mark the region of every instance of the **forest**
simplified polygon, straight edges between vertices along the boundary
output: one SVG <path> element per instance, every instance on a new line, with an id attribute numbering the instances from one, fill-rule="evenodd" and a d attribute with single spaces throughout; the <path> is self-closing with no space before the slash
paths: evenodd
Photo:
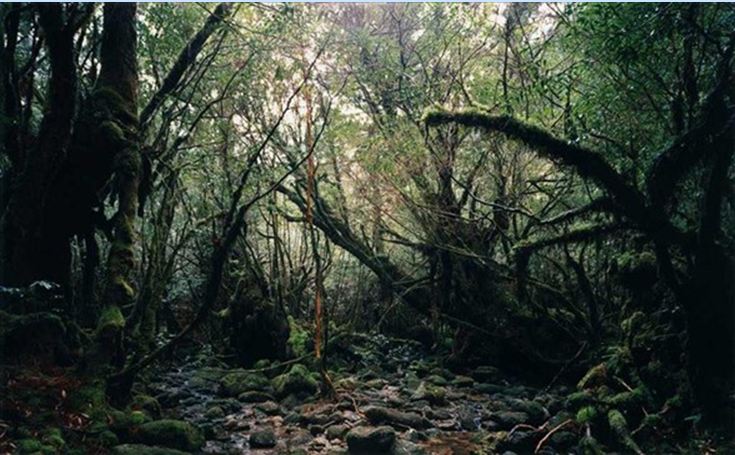
<path id="1" fill-rule="evenodd" d="M 542 454 L 735 454 L 735 7 L 728 3 L 321 3 L 15 3 L 0 5 L 0 454 L 393 454 L 397 455 Z"/>

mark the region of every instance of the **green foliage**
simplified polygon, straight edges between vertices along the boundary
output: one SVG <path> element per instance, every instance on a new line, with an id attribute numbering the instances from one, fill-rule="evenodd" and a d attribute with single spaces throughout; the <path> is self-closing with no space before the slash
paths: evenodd
<path id="1" fill-rule="evenodd" d="M 288 343 L 295 357 L 301 357 L 307 354 L 309 343 L 312 337 L 311 333 L 302 325 L 297 322 L 292 316 L 288 316 L 288 320 L 290 332 L 289 333 Z"/>

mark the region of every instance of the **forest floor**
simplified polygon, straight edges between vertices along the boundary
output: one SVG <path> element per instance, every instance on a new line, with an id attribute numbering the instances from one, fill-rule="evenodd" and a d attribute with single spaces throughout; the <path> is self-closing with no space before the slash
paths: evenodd
<path id="1" fill-rule="evenodd" d="M 278 370 L 270 369 L 262 373 L 216 368 L 210 355 L 200 354 L 179 367 L 163 372 L 148 384 L 149 393 L 156 396 L 169 416 L 187 420 L 205 430 L 206 442 L 203 451 L 209 453 L 304 453 L 337 454 L 361 447 L 367 453 L 382 453 L 382 447 L 392 445 L 391 454 L 467 454 L 515 452 L 520 453 L 558 453 L 574 445 L 578 438 L 571 432 L 573 417 L 561 411 L 562 399 L 559 395 L 511 383 L 492 366 L 476 367 L 467 376 L 457 375 L 442 367 L 416 343 L 376 336 L 358 338 L 334 355 L 339 369 L 333 373 L 337 397 L 332 399 L 311 396 L 311 381 L 293 381 L 292 391 L 275 389 L 260 376 L 267 372 L 272 377 Z M 367 430 L 349 431 L 356 426 Z"/>
<path id="2" fill-rule="evenodd" d="M 618 453 L 735 453 L 694 433 L 670 438 L 671 432 L 654 435 L 637 434 L 636 439 L 649 441 L 641 450 L 614 443 L 615 435 L 601 434 L 599 427 L 582 423 L 571 402 L 579 392 L 560 384 L 551 388 L 529 386 L 489 365 L 451 371 L 442 365 L 441 358 L 428 352 L 417 342 L 374 335 L 352 334 L 330 344 L 329 369 L 337 396 L 326 397 L 319 393 L 320 376 L 313 367 L 312 355 L 284 363 L 258 362 L 252 370 L 229 367 L 205 345 L 191 346 L 191 353 L 156 365 L 135 384 L 133 401 L 123 409 L 112 408 L 105 400 L 103 386 L 86 383 L 70 369 L 36 367 L 4 368 L 0 402 L 0 453 L 52 453 L 142 455 L 180 455 L 184 453 L 247 454 L 376 454 L 413 455 L 613 453 L 590 437 L 618 446 Z"/>

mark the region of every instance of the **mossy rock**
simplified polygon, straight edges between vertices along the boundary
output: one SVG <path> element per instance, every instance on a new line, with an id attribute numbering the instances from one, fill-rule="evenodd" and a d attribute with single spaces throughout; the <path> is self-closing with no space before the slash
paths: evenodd
<path id="1" fill-rule="evenodd" d="M 103 413 L 107 410 L 108 406 L 104 383 L 101 381 L 97 381 L 85 385 L 77 389 L 70 391 L 66 403 L 70 409 L 76 412 L 82 412 L 91 416 L 94 421 L 104 417 Z"/>
<path id="2" fill-rule="evenodd" d="M 292 366 L 289 372 L 285 373 L 274 378 L 272 382 L 275 393 L 277 398 L 282 398 L 292 394 L 303 394 L 312 395 L 318 391 L 318 383 L 311 375 L 304 365 L 297 364 Z"/>
<path id="3" fill-rule="evenodd" d="M 113 432 L 109 430 L 105 430 L 100 433 L 96 438 L 99 445 L 103 447 L 108 448 L 119 445 L 119 439 L 117 435 Z"/>
<path id="4" fill-rule="evenodd" d="M 187 422 L 178 420 L 165 419 L 149 422 L 141 425 L 136 433 L 136 438 L 142 443 L 155 446 L 161 446 L 186 451 L 195 451 L 201 448 L 205 441 L 203 436 L 200 430 Z"/>
<path id="5" fill-rule="evenodd" d="M 227 396 L 237 396 L 248 391 L 270 392 L 271 387 L 269 379 L 264 375 L 260 373 L 238 372 L 233 372 L 223 376 L 221 383 L 221 389 L 223 394 Z"/>
<path id="6" fill-rule="evenodd" d="M 57 428 L 51 428 L 45 431 L 41 439 L 45 446 L 46 445 L 54 447 L 58 451 L 62 451 L 66 444 L 61 429 Z"/>
<path id="7" fill-rule="evenodd" d="M 178 450 L 162 447 L 150 446 L 139 444 L 124 444 L 116 446 L 112 449 L 112 453 L 116 455 L 187 455 L 187 452 L 183 452 Z"/>
<path id="8" fill-rule="evenodd" d="M 118 437 L 124 440 L 131 438 L 131 436 L 137 432 L 138 427 L 146 423 L 151 422 L 151 418 L 143 411 L 128 411 L 130 412 L 116 410 L 112 410 L 108 412 L 109 429 L 113 431 Z"/>
<path id="9" fill-rule="evenodd" d="M 355 427 L 347 433 L 346 440 L 350 453 L 366 454 L 389 453 L 394 445 L 396 437 L 395 430 L 387 426 L 381 426 L 379 427 Z"/>
<path id="10" fill-rule="evenodd" d="M 141 394 L 135 396 L 132 401 L 130 406 L 132 410 L 136 410 L 145 412 L 147 414 L 152 418 L 161 418 L 162 409 L 160 404 L 157 399 L 149 395 Z"/>
<path id="11" fill-rule="evenodd" d="M 32 438 L 28 438 L 17 441 L 17 447 L 16 452 L 19 454 L 54 454 L 58 452 L 54 446 L 43 444 L 40 440 Z"/>
<path id="12" fill-rule="evenodd" d="M 411 397 L 414 400 L 424 400 L 433 405 L 443 406 L 447 404 L 446 391 L 443 387 L 422 382 Z"/>

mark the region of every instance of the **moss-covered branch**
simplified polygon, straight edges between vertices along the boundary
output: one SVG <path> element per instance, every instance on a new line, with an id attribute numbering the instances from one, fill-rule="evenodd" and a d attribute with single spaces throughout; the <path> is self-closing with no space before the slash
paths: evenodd
<path id="1" fill-rule="evenodd" d="M 546 130 L 505 115 L 496 116 L 477 109 L 468 109 L 454 112 L 439 110 L 428 111 L 424 116 L 425 123 L 429 126 L 436 126 L 453 123 L 502 133 L 531 147 L 541 155 L 561 164 L 571 166 L 583 177 L 593 180 L 611 195 L 616 205 L 633 219 L 639 222 L 646 220 L 645 199 L 637 189 L 627 183 L 623 176 L 614 169 L 599 153 L 558 138 Z"/>

